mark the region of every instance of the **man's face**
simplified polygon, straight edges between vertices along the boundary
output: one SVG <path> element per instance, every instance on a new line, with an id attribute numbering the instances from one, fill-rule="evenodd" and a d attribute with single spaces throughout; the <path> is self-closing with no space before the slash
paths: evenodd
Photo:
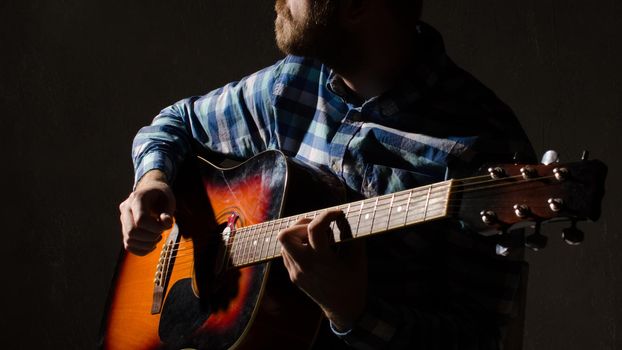
<path id="1" fill-rule="evenodd" d="M 329 50 L 336 38 L 338 29 L 336 23 L 335 8 L 332 0 L 276 0 L 275 9 L 277 16 L 275 23 L 276 42 L 280 50 L 287 54 L 314 57 L 324 59 Z"/>

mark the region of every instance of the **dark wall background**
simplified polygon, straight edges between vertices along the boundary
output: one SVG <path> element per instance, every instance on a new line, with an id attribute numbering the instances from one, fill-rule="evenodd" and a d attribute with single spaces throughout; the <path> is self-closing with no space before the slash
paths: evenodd
<path id="1" fill-rule="evenodd" d="M 153 1 L 0 1 L 0 126 L 2 205 L 4 275 L 0 297 L 0 342 L 6 347 L 30 349 L 42 348 L 93 349 L 120 245 L 117 205 L 131 190 L 132 174 L 129 152 L 133 134 L 163 107 L 183 97 L 204 92 L 267 65 L 279 57 L 272 40 L 272 1 L 213 0 L 177 2 Z M 529 287 L 525 349 L 622 349 L 622 293 L 620 213 L 616 200 L 621 194 L 619 155 L 622 127 L 622 68 L 622 3 L 614 0 L 540 0 L 536 1 L 438 0 L 427 2 L 424 18 L 444 33 L 448 50 L 455 60 L 492 88 L 516 111 L 538 152 L 555 147 L 565 160 L 577 159 L 585 147 L 610 166 L 603 216 L 597 223 L 583 224 L 588 239 L 581 247 L 567 247 L 558 238 L 562 225 L 550 225 L 544 231 L 552 236 L 546 251 L 527 254 L 532 267 Z"/>

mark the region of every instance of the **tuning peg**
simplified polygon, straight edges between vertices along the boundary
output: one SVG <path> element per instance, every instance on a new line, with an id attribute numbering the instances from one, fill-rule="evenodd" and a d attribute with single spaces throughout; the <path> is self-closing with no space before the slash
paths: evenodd
<path id="1" fill-rule="evenodd" d="M 584 150 L 582 151 L 581 160 L 585 161 L 589 159 L 589 152 L 588 150 Z"/>
<path id="2" fill-rule="evenodd" d="M 552 150 L 549 150 L 544 153 L 544 154 L 541 161 L 542 164 L 547 165 L 551 164 L 555 162 L 559 162 L 559 155 L 556 151 Z"/>
<path id="3" fill-rule="evenodd" d="M 562 237 L 567 244 L 572 245 L 578 245 L 582 243 L 584 239 L 584 233 L 576 227 L 576 222 L 577 221 L 573 220 L 570 228 L 563 229 L 562 233 Z"/>
<path id="4" fill-rule="evenodd" d="M 533 227 L 535 232 L 525 238 L 525 246 L 530 249 L 534 251 L 538 251 L 543 249 L 547 246 L 548 238 L 540 233 L 540 224 L 539 222 Z"/>
<path id="5" fill-rule="evenodd" d="M 495 248 L 495 251 L 496 255 L 502 256 L 504 257 L 509 255 L 510 253 L 510 248 L 502 245 L 501 244 L 497 244 Z"/>

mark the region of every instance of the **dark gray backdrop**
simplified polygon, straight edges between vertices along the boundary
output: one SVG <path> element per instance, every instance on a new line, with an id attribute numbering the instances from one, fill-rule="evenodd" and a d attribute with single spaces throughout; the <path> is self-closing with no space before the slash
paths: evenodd
<path id="1" fill-rule="evenodd" d="M 2 205 L 4 275 L 0 298 L 0 341 L 5 347 L 83 349 L 93 348 L 116 258 L 121 246 L 116 206 L 130 192 L 132 175 L 129 153 L 132 135 L 163 107 L 185 96 L 203 93 L 273 62 L 279 57 L 272 40 L 272 1 L 115 1 L 71 0 L 61 1 L 0 1 L 0 126 Z M 588 239 L 581 247 L 566 247 L 559 239 L 560 224 L 545 228 L 552 238 L 546 251 L 527 255 L 532 267 L 529 288 L 525 349 L 622 349 L 622 303 L 620 213 L 615 201 L 622 192 L 616 180 L 621 172 L 617 152 L 621 147 L 622 29 L 622 2 L 609 0 L 527 0 L 437 0 L 426 3 L 424 18 L 444 33 L 448 50 L 455 60 L 487 84 L 516 111 L 537 151 L 556 148 L 566 161 L 578 158 L 581 150 L 588 147 L 593 156 L 609 163 L 610 171 L 601 221 L 583 225 Z"/>

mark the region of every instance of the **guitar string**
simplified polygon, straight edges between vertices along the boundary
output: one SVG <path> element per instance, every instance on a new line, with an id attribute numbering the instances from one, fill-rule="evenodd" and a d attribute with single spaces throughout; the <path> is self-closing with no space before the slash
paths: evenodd
<path id="1" fill-rule="evenodd" d="M 237 242 L 244 240 L 243 243 L 230 243 L 223 245 L 223 247 L 239 246 L 245 243 L 254 242 L 254 238 L 271 238 L 267 241 L 274 242 L 272 238 L 276 238 L 276 234 L 281 230 L 264 231 L 257 236 L 250 236 L 241 228 L 234 237 L 237 238 Z M 389 214 L 393 216 L 397 214 L 386 208 L 379 207 L 376 212 L 386 211 L 386 215 L 376 215 L 376 222 L 387 222 L 383 220 L 385 216 L 389 218 Z M 389 227 L 388 230 L 406 226 L 416 223 L 417 222 L 410 222 L 406 225 L 402 224 L 398 224 L 392 225 L 388 222 Z M 367 224 L 363 225 L 359 225 L 359 231 L 365 232 L 372 228 L 372 224 Z M 195 249 L 191 246 L 189 247 L 183 247 L 173 250 L 173 252 L 182 252 Z M 364 214 L 358 214 L 354 211 L 350 217 L 351 219 L 364 216 Z M 540 209 L 549 207 L 546 204 L 541 206 L 530 206 L 530 208 Z M 508 206 L 500 206 L 486 208 L 492 210 L 500 208 L 508 209 Z M 455 208 L 460 207 L 457 205 L 447 205 L 442 208 Z M 515 204 L 515 202 L 508 201 L 507 204 Z M 270 233 L 272 237 L 264 237 Z M 257 246 L 259 246 L 259 240 L 257 240 Z M 381 225 L 376 225 L 373 227 L 377 227 Z M 388 225 L 382 224 L 386 227 Z M 422 209 L 424 206 L 420 206 Z M 411 217 L 411 214 L 407 215 Z M 177 255 L 178 257 L 183 255 Z M 254 246 L 256 245 L 250 243 Z"/>
<path id="2" fill-rule="evenodd" d="M 256 258 L 257 254 L 256 249 L 255 251 L 249 250 L 249 241 L 254 241 L 256 237 L 243 236 L 241 241 L 238 237 L 238 242 L 242 243 L 237 245 L 243 245 L 242 259 L 242 263 L 246 263 L 254 261 L 261 261 L 262 253 L 259 259 Z M 386 203 L 379 209 L 374 208 L 372 211 L 379 211 L 383 210 L 387 211 L 388 215 L 392 214 L 392 209 L 390 203 L 388 208 L 384 208 L 386 207 Z M 380 231 L 384 231 L 388 229 L 395 228 L 399 227 L 404 225 L 395 225 L 392 228 L 390 221 L 387 221 L 386 228 L 383 224 Z M 374 232 L 374 224 L 366 224 L 364 227 L 365 230 L 370 230 L 369 234 L 370 233 Z M 277 245 L 271 244 L 270 246 L 274 252 Z M 545 208 L 548 206 L 531 206 L 534 208 Z M 357 216 L 363 216 L 363 211 L 355 215 Z M 434 203 L 433 205 L 443 204 L 442 202 L 440 203 Z M 448 207 L 453 207 L 453 205 L 445 205 Z M 357 231 L 362 230 L 358 226 Z M 381 219 L 384 217 L 380 216 L 379 218 Z M 388 201 L 388 198 L 383 199 Z M 290 217 L 289 221 L 293 220 Z M 247 253 L 253 254 L 252 256 L 248 254 Z M 408 213 L 404 215 L 407 217 Z M 248 259 L 253 258 L 252 261 Z M 283 223 L 279 223 L 280 226 Z M 440 209 L 445 206 L 443 205 Z M 244 233 L 243 231 L 239 233 Z M 237 242 L 232 243 L 236 244 Z"/>
<path id="3" fill-rule="evenodd" d="M 248 260 L 250 254 L 256 256 L 256 248 L 251 247 L 249 244 L 250 241 L 257 242 L 254 238 L 263 237 L 267 233 L 271 231 L 266 232 L 261 230 L 260 228 L 257 235 L 253 236 L 245 235 L 239 236 L 243 239 L 238 238 L 238 240 L 228 244 L 228 248 L 229 247 L 238 242 L 244 245 L 242 247 L 243 251 L 238 255 L 241 255 L 244 263 Z M 484 187 L 474 187 L 477 185 L 483 183 L 497 182 L 506 180 L 510 178 L 519 178 L 523 176 L 516 176 L 514 177 L 506 177 L 498 179 L 489 180 L 478 183 L 468 183 L 456 184 L 451 187 L 465 187 L 466 189 L 462 191 L 455 191 L 451 193 L 464 192 L 488 188 L 492 188 L 501 186 L 506 185 L 516 185 L 517 183 L 507 183 L 503 184 Z M 262 226 L 267 226 L 271 224 L 273 228 L 278 224 L 280 228 L 284 222 L 288 223 L 293 220 L 293 217 L 289 217 L 287 221 L 282 220 L 274 220 Z M 406 191 L 400 195 L 403 196 L 407 194 L 412 195 L 413 191 L 425 191 L 425 187 L 427 187 L 429 192 L 435 185 L 430 185 L 432 186 L 425 186 L 423 189 L 407 191 Z M 439 190 L 444 191 L 447 189 L 443 188 L 450 184 L 445 183 L 440 183 L 440 185 L 436 185 L 438 191 Z M 547 177 L 541 177 L 532 179 L 528 179 L 519 183 L 523 183 L 528 181 L 541 180 L 545 178 L 552 178 L 553 176 Z M 357 215 L 355 211 L 355 216 L 362 216 L 363 214 L 364 206 L 364 201 L 362 201 L 361 209 Z M 374 209 L 379 211 L 382 210 L 387 210 L 384 208 L 387 204 L 383 204 L 379 209 L 376 204 Z M 266 252 L 270 252 L 270 248 L 276 248 L 276 245 L 269 244 Z M 305 214 L 313 215 L 317 215 L 320 211 L 311 212 Z M 390 216 L 392 212 L 391 208 L 391 204 L 389 204 L 388 214 Z M 369 224 L 369 230 L 373 232 L 373 224 Z M 263 241 L 260 250 L 262 253 L 265 246 Z M 248 228 L 250 227 L 259 228 L 262 224 L 246 227 Z M 241 228 L 239 234 L 241 234 L 245 232 L 244 228 Z M 390 228 L 390 221 L 387 221 L 387 227 Z M 380 197 L 377 197 L 376 202 L 380 202 Z M 171 252 L 182 250 L 181 248 L 176 249 Z M 384 218 L 379 215 L 378 219 L 382 220 Z M 388 197 L 382 199 L 383 201 L 388 200 Z M 353 204 L 354 203 L 349 203 L 348 208 Z M 405 214 L 405 218 L 407 219 L 408 214 Z M 465 181 L 465 179 L 455 181 Z M 450 207 L 449 203 L 447 203 L 447 207 Z M 295 219 L 297 219 L 302 215 L 300 215 Z M 356 229 L 360 231 L 360 227 Z M 403 199 L 397 199 L 401 201 Z M 176 257 L 182 257 L 180 255 Z M 487 178 L 489 176 L 484 176 Z M 255 251 L 252 251 L 253 248 Z M 273 251 L 276 249 L 272 249 Z"/>
<path id="4" fill-rule="evenodd" d="M 316 215 L 320 212 L 336 208 L 346 207 L 346 204 L 339 206 L 301 214 L 285 218 L 277 219 L 262 223 L 239 228 L 236 233 L 237 240 L 234 238 L 231 243 L 227 243 L 227 246 L 235 245 L 240 246 L 245 245 L 241 249 L 249 248 L 248 243 L 255 240 L 255 238 L 263 238 L 267 232 L 264 228 L 268 225 L 276 225 L 277 223 L 281 226 L 284 223 L 290 223 L 304 217 L 309 217 L 312 215 Z M 522 184 L 526 182 L 551 178 L 555 176 L 553 176 L 531 179 L 527 179 L 517 183 L 513 182 L 505 182 L 501 184 L 477 187 L 473 187 L 481 183 L 500 182 L 511 178 L 507 177 L 478 183 L 465 184 L 451 187 L 450 189 L 456 187 L 466 187 L 461 191 L 451 191 L 450 194 L 466 192 L 470 192 L 476 190 L 487 189 Z M 444 194 L 450 185 L 449 183 L 438 183 L 430 187 L 437 187 L 432 191 L 435 195 L 440 193 Z M 362 210 L 369 210 L 368 214 L 377 211 L 386 210 L 386 202 L 379 207 L 366 207 L 362 206 Z M 449 202 L 460 203 L 462 199 L 448 199 L 446 207 L 453 208 L 457 207 Z M 375 199 L 368 199 L 363 201 L 349 203 L 348 207 L 354 204 L 357 206 L 359 202 L 363 204 L 366 201 L 374 201 Z M 424 192 L 431 186 L 424 186 L 424 188 L 414 189 L 417 192 Z M 406 194 L 412 194 L 412 191 L 404 191 L 398 196 L 406 196 Z M 253 236 L 246 233 L 252 229 L 256 229 L 256 232 Z M 350 214 L 363 216 L 363 211 L 359 212 L 355 211 Z M 409 212 L 412 210 L 415 214 L 420 207 L 409 208 Z M 389 200 L 390 195 L 385 195 L 377 198 L 386 196 L 383 201 Z M 487 199 L 483 196 L 478 199 L 473 199 L 473 201 Z M 490 207 L 486 209 L 496 209 L 496 207 Z M 519 178 L 523 176 L 510 177 L 513 178 Z M 541 207 L 548 207 L 544 205 Z"/>
<path id="5" fill-rule="evenodd" d="M 254 237 L 258 237 L 262 235 L 264 231 L 265 226 L 271 222 L 262 222 L 264 223 L 255 224 L 240 228 L 236 230 L 238 234 L 245 233 L 245 236 L 248 237 L 247 232 L 252 229 L 257 229 Z M 312 215 L 317 215 L 317 210 L 312 212 L 303 213 L 287 218 L 283 218 L 270 221 L 282 221 L 290 219 L 286 221 L 296 221 L 302 218 L 309 217 Z M 426 191 L 429 186 L 425 186 L 425 188 L 417 190 L 418 189 L 414 189 L 407 191 L 401 195 L 406 195 L 406 192 L 412 195 L 413 192 L 421 192 Z M 436 187 L 443 191 L 446 190 L 440 186 Z M 365 200 L 359 201 L 362 205 Z M 448 184 L 442 184 L 446 186 Z M 357 201 L 353 203 L 358 203 Z M 363 209 L 368 209 L 367 207 Z M 457 185 L 460 187 L 461 185 Z M 435 193 L 439 191 L 435 191 Z M 239 243 L 239 237 L 238 240 Z"/>
<path id="6" fill-rule="evenodd" d="M 239 267 L 257 262 L 266 261 L 272 258 L 280 256 L 280 254 L 276 254 L 278 244 L 271 244 L 267 247 L 266 254 L 271 250 L 277 255 L 266 256 L 262 253 L 257 257 L 256 252 L 243 252 L 238 258 L 239 263 L 235 263 L 234 259 L 228 259 L 227 268 L 234 267 Z M 191 264 L 195 261 L 193 259 L 185 260 L 180 258 L 189 257 L 193 257 L 193 254 L 180 254 L 175 257 L 180 260 L 178 260 L 175 265 L 178 266 L 183 266 L 187 264 Z M 376 208 L 374 211 L 378 212 L 383 211 L 387 211 L 387 218 L 392 214 L 392 207 L 390 203 L 388 206 L 384 203 L 381 208 Z M 371 231 L 365 235 L 373 234 L 373 224 L 363 226 L 364 229 L 368 229 Z M 359 213 L 355 212 L 352 212 L 355 217 L 359 217 L 363 216 L 365 207 L 363 210 L 359 210 Z M 544 205 L 542 206 L 531 206 L 534 208 L 545 208 L 549 206 Z M 378 221 L 382 221 L 383 216 L 377 216 Z M 442 202 L 438 203 L 433 203 L 432 205 L 442 204 Z M 310 215 L 313 214 L 317 214 L 317 212 L 312 213 L 306 213 Z M 387 222 L 387 225 L 390 229 L 390 222 Z M 246 253 L 253 253 L 252 257 Z M 357 231 L 362 230 L 358 226 Z M 240 234 L 245 233 L 242 231 L 237 233 Z M 513 203 L 515 202 L 509 201 L 506 203 Z M 409 214 L 405 212 L 406 218 Z M 289 221 L 294 220 L 292 216 Z M 193 249 L 193 247 L 189 247 L 188 249 Z M 260 251 L 263 252 L 263 246 Z M 262 224 L 253 226 L 257 227 Z M 243 250 L 247 250 L 248 246 Z M 402 225 L 398 225 L 399 228 Z M 266 231 L 267 234 L 270 231 Z"/>

